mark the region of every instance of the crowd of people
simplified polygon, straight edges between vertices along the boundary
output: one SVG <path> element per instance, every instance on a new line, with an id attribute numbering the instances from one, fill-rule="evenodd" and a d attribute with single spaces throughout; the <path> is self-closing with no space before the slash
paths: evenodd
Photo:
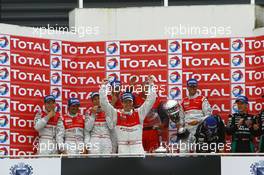
<path id="1" fill-rule="evenodd" d="M 131 86 L 123 92 L 120 91 L 121 81 L 116 81 L 110 82 L 105 79 L 100 87 L 99 92 L 93 92 L 90 97 L 92 104 L 83 115 L 79 113 L 80 101 L 76 98 L 70 98 L 68 101 L 68 112 L 62 115 L 54 109 L 56 108 L 55 96 L 49 95 L 44 98 L 45 110 L 36 113 L 34 121 L 34 128 L 39 132 L 39 141 L 37 146 L 38 154 L 42 155 L 47 154 L 111 154 L 115 153 L 124 154 L 137 154 L 152 153 L 156 151 L 160 146 L 165 147 L 166 152 L 170 152 L 176 145 L 176 152 L 185 153 L 235 152 L 239 153 L 252 152 L 264 152 L 264 133 L 262 124 L 264 120 L 264 111 L 261 111 L 259 115 L 251 115 L 248 106 L 248 98 L 245 96 L 238 96 L 235 102 L 237 106 L 238 112 L 229 115 L 229 121 L 225 124 L 220 116 L 216 114 L 212 115 L 212 110 L 209 102 L 206 97 L 198 94 L 198 81 L 190 78 L 187 82 L 187 96 L 180 101 L 174 100 L 167 100 L 163 101 L 157 96 L 153 79 L 150 75 L 147 81 L 142 83 L 142 92 L 134 92 L 133 89 L 135 82 L 131 80 Z M 177 139 L 170 144 L 168 133 L 173 123 Z M 255 138 L 260 138 L 259 145 L 255 144 Z M 228 135 L 232 136 L 230 143 L 226 138 Z"/>

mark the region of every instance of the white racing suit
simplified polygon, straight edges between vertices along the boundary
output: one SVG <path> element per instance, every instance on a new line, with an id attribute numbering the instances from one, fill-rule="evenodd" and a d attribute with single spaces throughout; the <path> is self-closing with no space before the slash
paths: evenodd
<path id="1" fill-rule="evenodd" d="M 142 106 L 136 109 L 129 112 L 125 112 L 122 110 L 118 110 L 113 107 L 109 102 L 107 98 L 107 92 L 106 90 L 107 86 L 103 85 L 100 90 L 99 93 L 100 101 L 102 109 L 105 111 L 106 115 L 110 117 L 112 120 L 116 130 L 118 146 L 118 153 L 121 154 L 144 154 L 144 150 L 142 144 L 142 136 L 143 124 L 145 116 L 146 116 L 152 107 L 155 102 L 155 100 L 157 96 L 155 91 L 152 85 L 150 86 L 150 90 L 149 94 L 147 98 Z"/>
<path id="2" fill-rule="evenodd" d="M 90 140 L 91 146 L 90 153 L 93 154 L 111 154 L 112 152 L 112 144 L 110 134 L 110 130 L 113 129 L 113 124 L 112 120 L 108 117 L 106 117 L 104 112 L 103 111 L 99 111 L 95 114 L 91 113 L 91 108 L 86 111 L 85 122 L 85 130 L 87 130 L 87 132 L 90 132 Z"/>
<path id="3" fill-rule="evenodd" d="M 211 107 L 206 97 L 196 94 L 194 96 L 190 97 L 185 97 L 182 101 L 182 107 L 184 114 L 184 121 L 186 129 L 188 129 L 190 133 L 189 137 L 185 140 L 182 140 L 182 142 L 188 144 L 190 147 L 186 147 L 188 148 L 184 150 L 180 150 L 180 152 L 189 152 L 194 149 L 194 145 L 192 148 L 190 144 L 193 143 L 195 143 L 195 136 L 194 136 L 198 126 L 207 116 L 211 115 L 212 109 L 211 111 Z M 187 123 L 189 123 L 196 120 L 197 121 L 199 121 L 199 123 L 195 125 L 191 125 Z"/>
<path id="4" fill-rule="evenodd" d="M 58 113 L 53 117 L 49 119 L 48 115 L 45 110 L 44 112 L 40 112 L 36 113 L 34 120 L 34 126 L 35 130 L 37 130 L 39 134 L 39 142 L 37 146 L 37 154 L 42 155 L 56 154 L 57 153 L 56 140 L 55 141 L 56 133 L 56 129 L 57 123 L 60 117 L 60 114 Z"/>
<path id="5" fill-rule="evenodd" d="M 84 139 L 85 116 L 78 113 L 74 116 L 72 116 L 68 113 L 59 119 L 57 127 L 57 132 L 56 141 L 57 139 L 58 148 L 61 152 L 65 152 L 67 154 L 78 154 L 82 153 L 83 149 L 85 148 Z"/>

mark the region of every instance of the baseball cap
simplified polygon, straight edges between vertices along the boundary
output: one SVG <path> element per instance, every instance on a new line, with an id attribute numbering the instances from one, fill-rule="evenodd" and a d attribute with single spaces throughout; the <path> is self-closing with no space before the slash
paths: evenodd
<path id="1" fill-rule="evenodd" d="M 127 92 L 123 94 L 122 97 L 122 101 L 127 100 L 131 100 L 132 102 L 134 98 L 132 94 L 128 92 Z"/>
<path id="2" fill-rule="evenodd" d="M 47 103 L 49 101 L 55 101 L 55 97 L 52 95 L 48 95 L 44 97 L 44 103 Z"/>
<path id="3" fill-rule="evenodd" d="M 95 96 L 99 96 L 99 93 L 97 92 L 92 92 L 90 96 L 92 100 Z"/>
<path id="4" fill-rule="evenodd" d="M 205 125 L 208 129 L 212 129 L 212 130 L 217 128 L 217 122 L 216 118 L 212 115 L 210 116 L 207 117 L 207 119 L 206 117 L 204 121 Z"/>
<path id="5" fill-rule="evenodd" d="M 78 98 L 70 98 L 68 101 L 68 106 L 76 105 L 80 105 L 80 102 Z"/>
<path id="6" fill-rule="evenodd" d="M 198 86 L 198 81 L 195 79 L 189 79 L 187 82 L 187 86 Z"/>
<path id="7" fill-rule="evenodd" d="M 243 95 L 239 96 L 238 96 L 235 101 L 235 103 L 240 102 L 247 104 L 248 104 L 248 98 L 245 96 L 241 96 Z"/>

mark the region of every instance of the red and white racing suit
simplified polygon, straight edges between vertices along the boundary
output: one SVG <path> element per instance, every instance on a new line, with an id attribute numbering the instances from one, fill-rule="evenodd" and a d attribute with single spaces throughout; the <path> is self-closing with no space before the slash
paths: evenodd
<path id="1" fill-rule="evenodd" d="M 108 154 L 112 153 L 112 144 L 110 134 L 110 130 L 113 129 L 113 124 L 112 120 L 108 117 L 105 116 L 105 112 L 101 111 L 99 111 L 95 114 L 92 113 L 91 108 L 86 111 L 85 124 L 85 129 L 90 133 L 91 139 L 90 137 L 91 148 L 90 153 L 93 154 Z"/>
<path id="2" fill-rule="evenodd" d="M 187 140 L 181 142 L 190 143 L 195 143 L 195 139 L 194 135 L 196 131 L 198 126 L 206 117 L 210 115 L 212 111 L 211 108 L 211 107 L 206 97 L 199 95 L 196 93 L 195 95 L 191 97 L 189 96 L 184 98 L 181 103 L 184 114 L 184 117 L 185 127 L 189 130 L 190 134 Z M 195 125 L 190 125 L 189 123 L 193 121 L 197 121 L 199 122 Z M 183 150 L 180 151 L 182 152 L 189 152 L 191 148 L 189 146 L 189 149 Z"/>
<path id="3" fill-rule="evenodd" d="M 109 102 L 107 98 L 106 86 L 104 84 L 99 91 L 100 97 L 100 101 L 102 109 L 104 110 L 107 116 L 111 117 L 112 120 L 116 131 L 118 143 L 118 153 L 123 154 L 143 154 L 144 150 L 142 144 L 142 136 L 143 122 L 146 116 L 152 107 L 155 101 L 157 95 L 153 87 L 151 86 L 149 87 L 150 91 L 144 103 L 140 108 L 133 110 L 129 112 L 125 112 L 122 110 L 115 109 Z"/>
<path id="4" fill-rule="evenodd" d="M 157 112 L 157 110 L 160 104 L 161 103 L 159 99 L 157 98 L 152 108 L 145 118 L 144 120 L 143 129 L 143 146 L 145 151 L 147 152 L 151 152 L 155 150 L 159 147 L 160 143 L 159 136 L 159 130 L 158 130 L 161 125 L 161 121 L 159 116 Z M 139 107 L 144 103 L 145 99 L 139 94 L 140 95 L 136 95 L 135 102 L 136 107 Z"/>
<path id="5" fill-rule="evenodd" d="M 39 134 L 39 138 L 38 149 L 37 153 L 40 155 L 56 154 L 57 153 L 56 144 L 56 139 L 55 141 L 56 133 L 56 129 L 57 123 L 60 117 L 60 113 L 55 113 L 57 114 L 53 117 L 49 119 L 48 114 L 46 111 L 41 111 L 43 112 L 37 112 L 34 119 L 34 126 L 35 130 L 37 130 Z"/>
<path id="6" fill-rule="evenodd" d="M 117 136 L 115 128 L 114 128 L 110 130 L 110 134 L 112 145 L 112 153 L 117 153 L 118 145 L 117 140 Z M 121 94 L 119 94 L 119 98 L 114 105 L 112 104 L 114 108 L 118 109 L 122 109 L 122 103 L 120 99 L 121 98 Z M 112 97 L 113 96 L 109 95 L 107 97 L 110 103 L 111 103 L 112 99 Z"/>
<path id="7" fill-rule="evenodd" d="M 57 127 L 57 134 L 56 138 L 58 146 L 60 151 L 64 151 L 67 154 L 80 154 L 83 150 L 85 148 L 84 139 L 85 116 L 78 113 L 77 114 L 73 116 L 68 113 L 59 119 Z"/>

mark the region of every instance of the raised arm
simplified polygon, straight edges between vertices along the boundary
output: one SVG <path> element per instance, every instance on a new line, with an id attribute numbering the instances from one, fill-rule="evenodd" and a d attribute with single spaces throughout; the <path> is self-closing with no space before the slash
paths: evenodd
<path id="1" fill-rule="evenodd" d="M 141 123 L 143 123 L 144 120 L 146 116 L 151 109 L 153 105 L 155 102 L 157 96 L 156 91 L 154 87 L 154 85 L 153 78 L 149 76 L 148 79 L 149 83 L 149 87 L 147 97 L 145 101 L 142 106 L 138 108 L 139 115 Z"/>
<path id="2" fill-rule="evenodd" d="M 105 79 L 104 82 L 101 86 L 101 87 L 99 91 L 99 95 L 100 103 L 102 109 L 105 113 L 107 118 L 108 116 L 109 118 L 114 124 L 115 126 L 117 119 L 117 111 L 109 102 L 107 96 L 107 82 Z"/>
<path id="3" fill-rule="evenodd" d="M 37 112 L 34 119 L 34 126 L 35 130 L 39 131 L 43 129 L 47 124 L 50 118 L 53 118 L 51 117 L 55 116 L 55 112 L 53 111 L 51 112 L 49 112 L 46 116 L 42 118 L 42 116 L 41 112 Z"/>

